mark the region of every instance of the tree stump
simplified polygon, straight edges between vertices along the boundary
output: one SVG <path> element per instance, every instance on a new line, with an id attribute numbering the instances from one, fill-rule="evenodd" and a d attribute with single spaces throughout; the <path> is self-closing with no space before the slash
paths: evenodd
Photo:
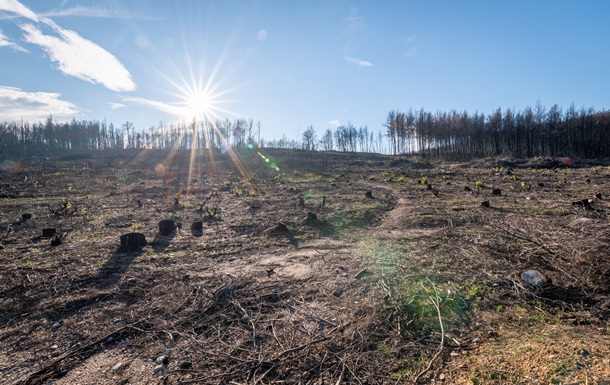
<path id="1" fill-rule="evenodd" d="M 51 240 L 50 245 L 53 247 L 59 246 L 66 238 L 68 234 L 68 232 L 60 232 L 56 234 L 55 234 Z"/>
<path id="2" fill-rule="evenodd" d="M 175 232 L 176 230 L 176 225 L 174 221 L 172 220 L 162 220 L 158 222 L 159 229 L 159 233 L 164 236 L 168 236 Z"/>
<path id="3" fill-rule="evenodd" d="M 314 223 L 318 221 L 317 215 L 316 214 L 312 212 L 308 212 L 305 221 L 306 219 L 306 222 Z"/>
<path id="4" fill-rule="evenodd" d="M 203 222 L 201 221 L 196 221 L 191 224 L 191 232 L 193 236 L 202 236 L 203 234 Z"/>
<path id="5" fill-rule="evenodd" d="M 54 228 L 46 228 L 42 230 L 42 238 L 50 238 L 54 236 L 57 232 L 58 231 Z"/>
<path id="6" fill-rule="evenodd" d="M 582 199 L 582 200 L 574 202 L 572 202 L 573 207 L 574 206 L 583 207 L 588 210 L 592 210 L 591 204 L 593 200 L 591 199 Z"/>
<path id="7" fill-rule="evenodd" d="M 289 230 L 287 226 L 287 225 L 280 221 L 274 229 L 275 231 L 280 232 L 287 232 Z"/>
<path id="8" fill-rule="evenodd" d="M 138 251 L 142 249 L 147 243 L 144 234 L 140 233 L 127 233 L 120 236 L 121 249 L 128 251 Z"/>

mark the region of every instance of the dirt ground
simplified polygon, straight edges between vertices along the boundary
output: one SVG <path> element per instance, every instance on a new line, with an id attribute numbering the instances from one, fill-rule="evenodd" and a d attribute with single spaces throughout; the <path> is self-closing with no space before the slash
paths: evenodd
<path id="1" fill-rule="evenodd" d="M 563 159 L 490 159 L 457 164 L 378 155 L 248 149 L 237 152 L 203 153 L 145 151 L 66 156 L 62 158 L 2 162 L 0 180 L 0 384 L 456 384 L 610 384 L 610 230 L 608 226 L 610 167 Z M 142 247 L 121 246 L 121 235 L 141 232 L 147 241 Z M 530 285 L 520 277 L 526 270 L 536 270 L 546 277 L 545 285 Z M 171 220 L 176 229 L 162 234 L 158 222 Z"/>

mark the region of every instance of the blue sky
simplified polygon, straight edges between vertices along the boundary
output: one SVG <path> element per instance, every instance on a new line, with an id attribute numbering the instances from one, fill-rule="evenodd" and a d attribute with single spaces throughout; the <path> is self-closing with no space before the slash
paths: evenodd
<path id="1" fill-rule="evenodd" d="M 227 0 L 223 1 L 55 0 L 22 1 L 0 0 L 0 120 L 40 121 L 52 114 L 56 120 L 104 120 L 120 125 L 128 121 L 143 129 L 198 115 L 215 118 L 250 118 L 261 123 L 261 133 L 267 138 L 297 138 L 311 124 L 319 133 L 343 123 L 382 131 L 388 111 L 395 109 L 457 110 L 490 113 L 498 107 L 522 109 L 539 101 L 545 106 L 610 108 L 610 1 L 348 1 Z"/>

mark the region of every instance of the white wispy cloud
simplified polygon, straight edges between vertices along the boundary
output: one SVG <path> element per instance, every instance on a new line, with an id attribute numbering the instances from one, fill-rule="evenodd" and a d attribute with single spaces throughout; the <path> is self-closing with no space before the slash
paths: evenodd
<path id="1" fill-rule="evenodd" d="M 338 119 L 334 119 L 330 121 L 329 120 L 328 125 L 329 125 L 335 128 L 340 126 L 340 121 Z"/>
<path id="2" fill-rule="evenodd" d="M 121 9 L 106 8 L 91 6 L 82 6 L 75 6 L 47 12 L 40 15 L 46 17 L 72 17 L 76 16 L 81 17 L 104 18 L 121 19 L 127 19 L 131 20 L 136 19 L 141 20 L 143 19 L 148 20 L 155 19 L 149 16 L 140 14 L 136 15 L 130 13 L 125 10 Z"/>
<path id="3" fill-rule="evenodd" d="M 118 109 L 126 107 L 126 105 L 122 103 L 109 102 L 106 104 L 109 104 L 111 109 Z"/>
<path id="4" fill-rule="evenodd" d="M 407 56 L 412 57 L 417 55 L 418 49 L 417 47 L 413 47 L 404 54 Z"/>
<path id="5" fill-rule="evenodd" d="M 96 84 L 100 84 L 113 91 L 130 91 L 136 88 L 129 72 L 117 58 L 105 49 L 93 42 L 80 36 L 77 32 L 62 28 L 49 18 L 37 14 L 16 0 L 0 0 L 0 11 L 12 13 L 22 18 L 26 18 L 36 23 L 17 23 L 24 34 L 24 40 L 28 43 L 38 45 L 48 54 L 51 61 L 57 63 L 57 69 L 68 75 Z M 43 34 L 40 24 L 50 27 L 54 34 Z M 5 37 L 3 41 L 6 45 L 13 42 Z M 16 49 L 23 48 L 13 43 L 12 47 Z"/>
<path id="6" fill-rule="evenodd" d="M 124 11 L 120 10 L 116 10 L 104 8 L 95 7 L 77 6 L 67 8 L 46 12 L 41 16 L 50 17 L 71 17 L 76 16 L 83 17 L 106 18 L 128 19 L 129 17 L 128 13 Z"/>
<path id="7" fill-rule="evenodd" d="M 49 56 L 52 61 L 58 63 L 58 69 L 64 73 L 95 84 L 101 84 L 112 91 L 130 91 L 136 88 L 130 74 L 115 56 L 100 46 L 91 41 L 84 38 L 74 31 L 63 29 L 50 20 L 45 20 L 45 24 L 49 25 L 57 32 L 57 36 L 45 35 L 38 27 L 31 24 L 24 24 L 19 26 L 25 33 L 25 40 L 29 43 L 39 45 Z"/>
<path id="8" fill-rule="evenodd" d="M 344 58 L 351 64 L 362 67 L 372 67 L 373 65 L 373 63 L 360 59 L 347 56 Z"/>
<path id="9" fill-rule="evenodd" d="M 0 0 L 0 11 L 7 11 L 15 14 L 20 17 L 24 17 L 32 20 L 37 22 L 41 20 L 38 15 L 22 4 L 16 0 Z"/>
<path id="10" fill-rule="evenodd" d="M 124 97 L 121 101 L 128 102 L 132 102 L 140 104 L 151 108 L 160 111 L 179 117 L 185 116 L 187 113 L 187 109 L 183 106 L 178 106 L 163 102 L 137 97 Z"/>
<path id="11" fill-rule="evenodd" d="M 36 92 L 26 92 L 19 88 L 12 87 L 0 86 L 0 107 L 3 119 L 10 120 L 22 120 L 32 122 L 37 122 L 45 119 L 50 115 L 58 119 L 68 119 L 79 112 L 77 106 L 70 102 L 61 99 L 60 93 Z"/>
<path id="12" fill-rule="evenodd" d="M 16 43 L 12 41 L 2 33 L 1 29 L 0 32 L 0 47 L 9 47 L 15 50 L 23 52 L 28 52 L 27 50 Z"/>

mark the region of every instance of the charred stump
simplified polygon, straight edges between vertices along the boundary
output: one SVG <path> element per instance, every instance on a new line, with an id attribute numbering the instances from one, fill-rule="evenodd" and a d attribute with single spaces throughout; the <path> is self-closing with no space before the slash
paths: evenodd
<path id="1" fill-rule="evenodd" d="M 120 236 L 121 249 L 127 251 L 138 251 L 142 249 L 147 244 L 145 236 L 141 233 L 127 233 Z"/>
<path id="2" fill-rule="evenodd" d="M 55 236 L 57 232 L 58 231 L 54 228 L 46 228 L 42 230 L 42 238 L 51 238 Z"/>
<path id="3" fill-rule="evenodd" d="M 158 222 L 159 229 L 159 233 L 164 236 L 168 236 L 175 232 L 176 230 L 176 225 L 174 221 L 172 220 L 162 220 Z"/>
<path id="4" fill-rule="evenodd" d="M 196 221 L 191 224 L 191 232 L 193 236 L 202 236 L 203 234 L 203 222 L 201 221 Z"/>

